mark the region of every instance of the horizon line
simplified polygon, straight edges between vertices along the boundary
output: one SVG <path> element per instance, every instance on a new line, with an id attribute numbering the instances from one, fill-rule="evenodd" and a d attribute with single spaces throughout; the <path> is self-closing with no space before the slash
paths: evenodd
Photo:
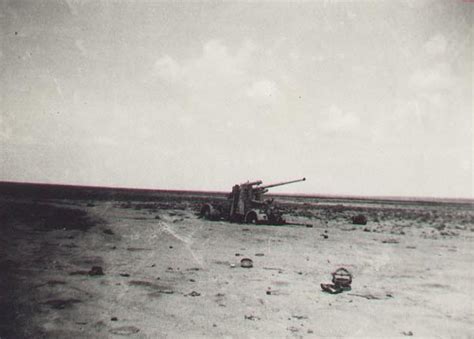
<path id="1" fill-rule="evenodd" d="M 368 195 L 336 194 L 322 193 L 270 193 L 267 195 L 282 196 L 287 196 L 311 198 L 347 199 L 376 200 L 385 200 L 416 201 L 447 201 L 458 202 L 462 201 L 472 203 L 474 203 L 474 197 L 448 197 L 406 196 L 394 196 L 388 195 L 384 196 Z M 161 192 L 179 193 L 222 194 L 227 194 L 231 191 L 215 191 L 211 190 L 207 191 L 200 190 L 178 189 L 156 188 L 125 187 L 121 186 L 80 185 L 78 184 L 50 183 L 43 182 L 15 181 L 6 181 L 0 180 L 0 184 L 40 185 L 51 186 L 61 186 L 73 188 L 107 189 L 125 190 L 134 191 Z"/>

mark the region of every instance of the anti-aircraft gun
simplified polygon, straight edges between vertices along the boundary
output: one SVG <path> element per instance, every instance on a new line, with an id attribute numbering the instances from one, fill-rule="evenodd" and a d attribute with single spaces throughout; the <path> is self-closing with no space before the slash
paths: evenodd
<path id="1" fill-rule="evenodd" d="M 225 220 L 233 222 L 244 223 L 263 224 L 280 225 L 285 223 L 281 210 L 274 204 L 273 199 L 264 199 L 265 192 L 266 194 L 269 188 L 285 185 L 307 180 L 303 177 L 302 179 L 294 180 L 261 186 L 262 182 L 261 180 L 234 185 L 225 203 L 219 205 L 207 203 L 203 205 L 200 212 L 200 216 L 209 220 Z"/>

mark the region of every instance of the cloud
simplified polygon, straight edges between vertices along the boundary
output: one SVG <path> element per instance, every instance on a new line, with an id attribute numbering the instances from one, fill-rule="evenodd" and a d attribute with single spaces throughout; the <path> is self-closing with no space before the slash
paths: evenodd
<path id="1" fill-rule="evenodd" d="M 433 36 L 423 45 L 424 49 L 428 54 L 433 55 L 440 55 L 445 53 L 447 45 L 447 42 L 445 38 L 442 34 L 437 34 Z"/>
<path id="2" fill-rule="evenodd" d="M 343 133 L 355 131 L 360 125 L 360 118 L 355 113 L 351 112 L 344 112 L 338 107 L 333 105 L 323 113 L 321 123 L 319 127 L 323 132 L 332 133 L 337 133 L 341 132 Z"/>
<path id="3" fill-rule="evenodd" d="M 76 39 L 75 41 L 75 45 L 78 50 L 80 51 L 83 56 L 87 56 L 87 51 L 84 45 L 84 41 L 81 39 Z"/>
<path id="4" fill-rule="evenodd" d="M 0 115 L 0 141 L 7 141 L 11 139 L 13 134 L 12 132 L 12 128 L 6 124 L 5 120 L 2 117 L 2 115 Z"/>
<path id="5" fill-rule="evenodd" d="M 246 92 L 249 97 L 258 99 L 262 98 L 267 100 L 271 100 L 271 99 L 276 97 L 277 95 L 278 90 L 275 82 L 270 80 L 261 80 L 253 83 L 250 88 Z"/>
<path id="6" fill-rule="evenodd" d="M 275 80 L 271 79 L 271 74 L 255 71 L 258 67 L 259 57 L 262 50 L 249 40 L 244 40 L 236 49 L 230 49 L 226 44 L 219 40 L 212 39 L 203 44 L 201 53 L 193 58 L 182 60 L 170 55 L 162 55 L 153 64 L 153 74 L 156 79 L 167 84 L 170 92 L 174 93 L 179 96 L 180 114 L 206 116 L 212 121 L 220 126 L 235 126 L 230 121 L 240 126 L 244 120 L 251 117 L 255 111 L 259 111 L 262 105 L 268 105 L 274 103 L 279 92 L 278 85 Z M 196 124 L 199 119 L 193 120 Z"/>
<path id="7" fill-rule="evenodd" d="M 452 73 L 450 65 L 446 63 L 438 63 L 433 66 L 428 68 L 420 69 L 414 72 L 410 79 L 410 83 L 413 88 L 419 90 L 432 91 L 443 90 L 452 87 L 455 81 L 454 77 Z"/>
<path id="8" fill-rule="evenodd" d="M 166 81 L 172 82 L 176 81 L 180 78 L 182 74 L 182 70 L 178 62 L 169 56 L 165 55 L 157 60 L 154 65 L 154 73 L 160 78 Z"/>

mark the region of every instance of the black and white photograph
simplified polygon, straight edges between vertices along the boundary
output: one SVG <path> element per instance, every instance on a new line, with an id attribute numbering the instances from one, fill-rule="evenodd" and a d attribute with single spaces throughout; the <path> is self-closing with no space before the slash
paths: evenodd
<path id="1" fill-rule="evenodd" d="M 0 339 L 93 338 L 474 338 L 474 129 L 473 88 L 474 0 L 192 0 L 0 0 Z"/>

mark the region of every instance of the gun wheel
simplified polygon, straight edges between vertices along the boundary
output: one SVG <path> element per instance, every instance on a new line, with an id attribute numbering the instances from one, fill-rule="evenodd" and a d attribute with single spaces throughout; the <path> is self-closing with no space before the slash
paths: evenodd
<path id="1" fill-rule="evenodd" d="M 252 212 L 250 212 L 246 217 L 245 222 L 248 224 L 256 224 L 258 223 L 258 219 L 256 213 Z"/>

